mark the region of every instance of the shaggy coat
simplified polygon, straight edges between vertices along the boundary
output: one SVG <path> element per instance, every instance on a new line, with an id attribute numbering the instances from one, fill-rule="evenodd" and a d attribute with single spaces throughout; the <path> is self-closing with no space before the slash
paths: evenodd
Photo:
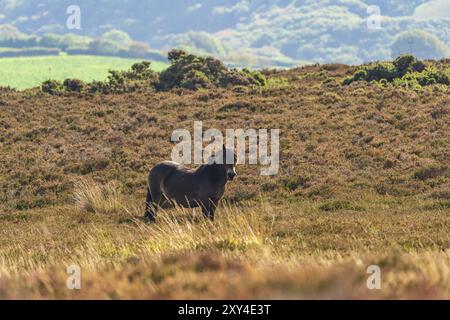
<path id="1" fill-rule="evenodd" d="M 213 162 L 201 166 L 194 170 L 190 170 L 175 162 L 169 161 L 162 162 L 154 166 L 151 170 L 148 177 L 148 184 L 146 201 L 145 218 L 151 221 L 155 220 L 157 211 L 166 201 L 170 201 L 183 207 L 190 208 L 201 207 L 203 215 L 214 221 L 214 213 L 218 203 L 225 191 L 225 186 L 227 182 L 233 180 L 236 175 L 235 167 L 236 159 L 234 152 L 224 148 L 217 156 L 223 159 L 222 163 Z M 232 164 L 226 164 L 226 158 L 229 152 L 232 153 L 230 158 L 235 160 Z"/>

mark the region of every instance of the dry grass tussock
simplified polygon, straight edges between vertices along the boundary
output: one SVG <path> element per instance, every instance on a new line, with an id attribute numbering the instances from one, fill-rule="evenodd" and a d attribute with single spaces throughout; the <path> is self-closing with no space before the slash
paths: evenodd
<path id="1" fill-rule="evenodd" d="M 90 179 L 78 179 L 75 183 L 74 200 L 76 204 L 80 209 L 88 212 L 104 214 L 118 212 L 124 209 L 122 204 L 123 198 L 116 182 L 111 182 L 105 185 L 102 185 Z"/>
<path id="2" fill-rule="evenodd" d="M 258 209 L 242 212 L 238 207 L 227 204 L 221 207 L 221 213 L 214 222 L 204 219 L 199 209 L 188 209 L 176 206 L 169 210 L 161 209 L 158 214 L 158 223 L 147 224 L 140 219 L 143 211 L 142 206 L 130 206 L 130 202 L 126 203 L 125 197 L 120 190 L 120 186 L 116 183 L 110 183 L 103 185 L 90 179 L 79 179 L 76 183 L 74 195 L 76 205 L 81 212 L 104 214 L 112 214 L 125 211 L 136 225 L 143 242 L 143 249 L 151 253 L 165 253 L 177 250 L 183 251 L 190 250 L 221 249 L 244 251 L 251 248 L 256 248 L 270 243 L 271 225 L 266 225 L 258 216 Z"/>

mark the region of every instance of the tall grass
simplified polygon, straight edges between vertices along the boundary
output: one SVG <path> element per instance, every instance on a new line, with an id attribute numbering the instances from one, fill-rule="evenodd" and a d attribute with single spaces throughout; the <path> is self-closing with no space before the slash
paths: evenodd
<path id="1" fill-rule="evenodd" d="M 170 251 L 191 251 L 216 250 L 230 252 L 243 252 L 270 246 L 274 243 L 271 237 L 272 225 L 264 221 L 256 210 L 242 212 L 239 208 L 226 205 L 221 207 L 216 219 L 214 222 L 204 218 L 199 210 L 188 210 L 183 208 L 177 207 L 171 210 L 161 210 L 158 216 L 156 223 L 150 225 L 140 224 L 140 227 L 144 234 L 148 235 L 148 239 L 144 242 L 147 249 L 152 252 L 157 253 L 166 253 Z"/>
<path id="2" fill-rule="evenodd" d="M 82 212 L 103 214 L 125 212 L 133 217 L 139 228 L 147 249 L 154 253 L 160 253 L 177 250 L 191 250 L 214 249 L 236 251 L 243 251 L 271 243 L 270 237 L 271 225 L 266 223 L 259 217 L 256 210 L 247 211 L 243 213 L 236 207 L 225 205 L 220 208 L 220 212 L 214 222 L 204 218 L 199 210 L 187 209 L 177 206 L 169 210 L 161 209 L 158 214 L 157 223 L 147 224 L 137 219 L 144 211 L 139 207 L 134 206 L 130 203 L 127 203 L 117 184 L 113 182 L 102 185 L 90 179 L 80 179 L 75 184 L 74 200 L 77 206 Z"/>
<path id="3" fill-rule="evenodd" d="M 250 205 L 237 206 L 221 203 L 214 222 L 205 219 L 199 211 L 176 207 L 159 211 L 156 223 L 147 224 L 140 219 L 144 206 L 127 199 L 115 183 L 102 184 L 85 179 L 77 181 L 74 196 L 77 205 L 64 207 L 64 218 L 56 214 L 45 218 L 46 224 L 34 224 L 27 229 L 22 227 L 23 237 L 14 236 L 15 242 L 3 246 L 0 251 L 0 298 L 98 298 L 103 299 L 126 298 L 154 299 L 173 298 L 384 298 L 448 298 L 450 283 L 450 254 L 448 250 L 415 250 L 409 254 L 385 243 L 381 251 L 368 250 L 344 251 L 338 247 L 348 241 L 358 244 L 357 248 L 367 247 L 367 242 L 345 234 L 358 232 L 359 236 L 371 241 L 377 240 L 366 233 L 377 235 L 378 231 L 385 230 L 387 239 L 409 240 L 400 234 L 385 224 L 385 219 L 359 213 L 348 218 L 349 208 L 336 208 L 337 212 L 324 211 L 315 203 L 280 207 L 261 200 Z M 65 285 L 67 277 L 66 267 L 73 264 L 79 265 L 82 271 L 82 289 L 78 292 L 67 290 Z M 382 290 L 368 290 L 366 284 L 366 267 L 373 264 L 382 268 Z M 380 203 L 372 201 L 365 208 L 379 214 Z M 290 250 L 295 242 L 286 240 L 286 236 L 301 242 L 302 250 Z M 407 223 L 411 217 L 421 217 L 408 214 L 396 222 Z M 288 220 L 278 221 L 280 209 Z M 383 202 L 381 207 L 385 209 L 392 205 Z M 53 234 L 52 228 L 65 231 Z M 290 234 L 291 225 L 299 223 Z M 111 219 L 119 219 L 122 223 L 113 223 Z M 60 219 L 51 225 L 55 216 Z M 75 232 L 65 232 L 75 227 Z"/>
<path id="4" fill-rule="evenodd" d="M 116 182 L 111 182 L 105 185 L 102 185 L 90 179 L 81 179 L 75 182 L 74 200 L 77 206 L 84 211 L 94 213 L 116 213 L 123 209 L 123 197 Z"/>
<path id="5" fill-rule="evenodd" d="M 100 184 L 91 179 L 80 179 L 75 182 L 74 194 L 75 206 L 68 206 L 62 210 L 67 219 L 73 216 L 76 222 L 77 232 L 54 234 L 48 225 L 31 225 L 23 238 L 17 236 L 15 241 L 0 249 L 0 274 L 4 275 L 17 273 L 28 274 L 54 266 L 64 266 L 75 264 L 90 270 L 97 270 L 108 266 L 119 268 L 130 261 L 144 259 L 153 259 L 171 254 L 212 253 L 235 257 L 243 257 L 251 253 L 261 253 L 271 251 L 275 240 L 272 236 L 272 221 L 267 220 L 267 215 L 261 215 L 262 211 L 258 208 L 242 210 L 242 208 L 225 204 L 221 205 L 214 222 L 204 218 L 201 211 L 176 207 L 159 211 L 156 223 L 147 224 L 141 219 L 143 208 L 136 205 L 134 201 L 128 201 L 117 183 Z M 108 228 L 100 221 L 117 218 L 127 222 L 114 228 Z M 28 238 L 38 239 L 42 245 L 36 246 Z M 87 224 L 79 223 L 87 219 L 94 222 Z M 69 228 L 75 226 L 66 220 Z"/>

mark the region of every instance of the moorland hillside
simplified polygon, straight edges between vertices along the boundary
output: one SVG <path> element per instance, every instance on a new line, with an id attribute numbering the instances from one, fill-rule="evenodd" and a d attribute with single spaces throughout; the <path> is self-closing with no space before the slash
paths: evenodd
<path id="1" fill-rule="evenodd" d="M 448 298 L 450 290 L 450 220 L 450 104 L 447 72 L 450 65 L 448 60 L 419 62 L 409 57 L 394 62 L 351 67 L 344 65 L 314 65 L 282 71 L 265 70 L 261 73 L 221 69 L 212 79 L 199 61 L 180 68 L 172 66 L 162 77 L 136 65 L 132 71 L 115 73 L 106 82 L 86 84 L 80 81 L 46 82 L 42 87 L 23 91 L 1 88 L 0 94 L 0 298 L 140 298 Z M 256 165 L 237 166 L 238 177 L 228 185 L 224 200 L 218 207 L 216 221 L 212 224 L 190 210 L 172 209 L 162 210 L 155 225 L 142 222 L 148 170 L 157 162 L 169 159 L 173 144 L 169 139 L 174 128 L 193 130 L 193 121 L 202 121 L 204 129 L 249 128 L 280 129 L 280 170 L 276 176 L 261 176 Z M 75 263 L 82 269 L 82 290 L 68 290 L 66 267 Z M 379 265 L 382 271 L 382 290 L 369 290 L 366 283 L 368 265 Z M 234 85 L 222 79 L 235 79 L 248 85 Z M 179 70 L 188 70 L 187 77 L 177 77 Z M 160 86 L 170 79 L 173 87 Z"/>

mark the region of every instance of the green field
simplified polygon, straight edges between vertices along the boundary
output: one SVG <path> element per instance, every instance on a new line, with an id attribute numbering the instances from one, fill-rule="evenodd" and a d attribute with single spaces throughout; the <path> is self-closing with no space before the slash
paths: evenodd
<path id="1" fill-rule="evenodd" d="M 85 81 L 100 80 L 104 80 L 107 76 L 109 69 L 120 70 L 129 68 L 134 63 L 142 60 L 136 59 L 132 59 L 112 57 L 88 56 L 75 56 L 62 55 L 58 56 L 22 57 L 8 58 L 0 58 L 0 86 L 8 86 L 20 89 L 32 88 L 39 85 L 44 81 L 50 79 L 63 80 L 67 78 L 77 78 Z M 152 62 L 152 68 L 156 71 L 160 71 L 166 67 L 166 64 L 159 62 Z"/>

